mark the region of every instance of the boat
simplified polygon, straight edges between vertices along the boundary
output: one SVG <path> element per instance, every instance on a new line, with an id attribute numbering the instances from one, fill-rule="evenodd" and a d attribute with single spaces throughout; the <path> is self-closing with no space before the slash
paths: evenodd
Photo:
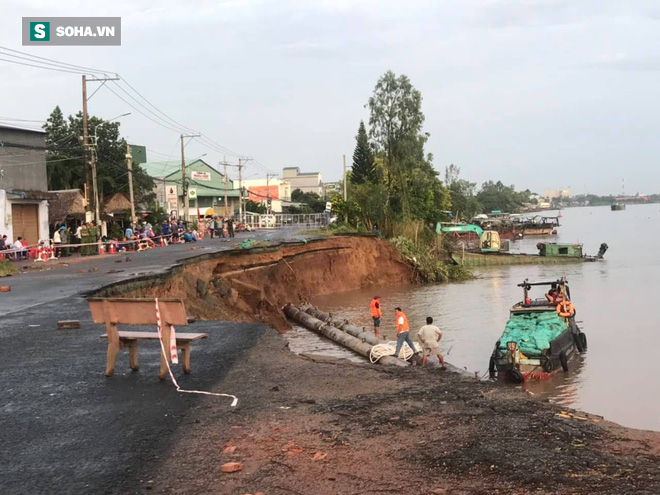
<path id="1" fill-rule="evenodd" d="M 626 209 L 626 204 L 621 202 L 615 201 L 611 206 L 611 211 L 621 211 Z"/>
<path id="2" fill-rule="evenodd" d="M 523 236 L 537 236 L 548 235 L 557 233 L 557 229 L 560 225 L 559 221 L 559 217 L 551 217 L 538 215 L 530 218 L 521 218 L 516 220 L 517 225 L 514 230 Z"/>
<path id="3" fill-rule="evenodd" d="M 596 262 L 603 261 L 608 245 L 602 242 L 596 255 L 586 255 L 583 251 L 583 245 L 578 243 L 573 244 L 548 242 L 540 242 L 536 244 L 539 254 L 511 253 L 503 249 L 496 252 L 489 252 L 485 251 L 477 252 L 464 249 L 457 249 L 450 254 L 454 263 L 469 266 L 506 265 L 533 264 L 559 264 L 579 262 Z M 504 247 L 506 241 L 502 243 Z"/>
<path id="4" fill-rule="evenodd" d="M 501 376 L 516 383 L 521 383 L 535 379 L 544 379 L 569 370 L 569 362 L 577 355 L 587 351 L 587 335 L 581 331 L 575 319 L 576 312 L 573 305 L 567 280 L 563 278 L 554 281 L 542 282 L 529 282 L 527 279 L 517 286 L 523 288 L 523 299 L 510 309 L 510 316 L 503 333 L 496 343 L 489 362 L 489 373 L 492 378 Z M 557 290 L 561 302 L 550 302 L 546 297 L 531 299 L 530 294 L 531 287 L 546 287 Z"/>
<path id="5" fill-rule="evenodd" d="M 517 238 L 516 224 L 514 222 L 514 217 L 519 215 L 506 213 L 499 210 L 493 210 L 488 214 L 480 214 L 474 217 L 471 221 L 472 224 L 480 226 L 484 231 L 496 231 L 501 239 L 513 239 Z"/>

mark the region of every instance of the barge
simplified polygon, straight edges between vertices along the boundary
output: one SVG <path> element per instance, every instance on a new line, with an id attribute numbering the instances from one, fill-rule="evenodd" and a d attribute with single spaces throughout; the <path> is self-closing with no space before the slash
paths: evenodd
<path id="1" fill-rule="evenodd" d="M 579 354 L 587 351 L 586 334 L 580 330 L 575 319 L 576 312 L 571 300 L 570 291 L 566 278 L 550 282 L 530 282 L 526 280 L 517 286 L 523 288 L 523 300 L 515 304 L 510 311 L 510 317 L 500 338 L 496 343 L 489 362 L 489 372 L 491 379 L 500 376 L 516 383 L 521 383 L 534 379 L 544 379 L 569 370 L 569 361 Z M 532 287 L 550 287 L 544 298 L 531 299 L 529 293 Z"/>

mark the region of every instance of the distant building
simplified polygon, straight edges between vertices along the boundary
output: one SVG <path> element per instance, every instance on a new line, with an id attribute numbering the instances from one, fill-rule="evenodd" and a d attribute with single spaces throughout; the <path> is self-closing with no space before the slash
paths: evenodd
<path id="1" fill-rule="evenodd" d="M 225 193 L 225 176 L 200 158 L 186 165 L 186 176 L 188 180 L 189 196 L 189 216 L 193 218 L 204 216 L 224 215 L 225 209 L 224 201 Z M 156 194 L 158 203 L 172 215 L 179 217 L 184 217 L 184 199 L 182 193 L 182 178 L 180 166 L 170 162 L 152 162 L 140 165 L 154 180 L 156 184 Z M 226 184 L 227 194 L 227 212 L 230 216 L 238 212 L 240 193 L 237 182 L 227 178 Z M 191 192 L 196 198 L 191 197 Z"/>
<path id="2" fill-rule="evenodd" d="M 285 167 L 283 170 L 283 175 L 282 179 L 290 183 L 291 187 L 291 191 L 298 189 L 305 193 L 312 192 L 322 196 L 323 192 L 322 177 L 320 172 L 301 173 L 299 167 Z"/>
<path id="3" fill-rule="evenodd" d="M 572 192 L 570 187 L 566 189 L 554 190 L 545 190 L 545 197 L 550 201 L 555 198 L 571 198 L 572 196 Z"/>
<path id="4" fill-rule="evenodd" d="M 0 125 L 0 235 L 7 235 L 13 243 L 19 235 L 29 245 L 37 244 L 39 240 L 49 238 L 48 198 L 49 198 L 47 178 L 45 132 Z"/>
<path id="5" fill-rule="evenodd" d="M 287 181 L 277 178 L 272 178 L 268 179 L 251 179 L 243 181 L 244 186 L 247 190 L 249 200 L 268 206 L 268 201 L 270 200 L 271 212 L 278 213 L 282 213 L 283 202 L 288 203 L 291 198 L 291 184 Z"/>

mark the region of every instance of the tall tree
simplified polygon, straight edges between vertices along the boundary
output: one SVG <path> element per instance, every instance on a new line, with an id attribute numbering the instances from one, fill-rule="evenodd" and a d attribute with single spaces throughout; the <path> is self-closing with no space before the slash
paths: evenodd
<path id="1" fill-rule="evenodd" d="M 528 190 L 516 193 L 514 185 L 506 186 L 500 181 L 495 182 L 491 181 L 486 181 L 482 186 L 476 197 L 483 207 L 484 212 L 490 212 L 493 210 L 500 210 L 504 212 L 517 212 L 524 203 L 528 202 L 532 193 Z"/>
<path id="2" fill-rule="evenodd" d="M 449 207 L 449 197 L 431 164 L 432 155 L 424 153 L 424 146 L 430 136 L 422 130 L 425 118 L 421 108 L 422 94 L 414 88 L 407 76 L 403 75 L 397 77 L 392 71 L 387 71 L 378 81 L 368 104 L 370 111 L 370 136 L 377 152 L 384 160 L 384 180 L 387 192 L 386 207 L 387 216 L 386 229 L 391 232 L 393 222 L 397 217 L 404 220 L 417 219 L 431 222 L 440 217 L 442 210 Z"/>
<path id="3" fill-rule="evenodd" d="M 356 138 L 356 146 L 353 155 L 353 161 L 352 172 L 350 178 L 351 182 L 356 184 L 369 183 L 376 183 L 378 179 L 374 161 L 374 157 L 370 147 L 367 132 L 363 121 L 361 120 Z"/>
<path id="4" fill-rule="evenodd" d="M 85 175 L 84 150 L 78 137 L 82 135 L 82 112 L 65 120 L 59 107 L 55 107 L 44 127 L 46 135 L 48 184 L 51 190 L 64 189 L 84 189 Z M 125 162 L 126 142 L 120 135 L 118 122 L 110 122 L 91 116 L 89 119 L 90 143 L 95 144 L 94 151 L 96 155 L 97 181 L 100 199 L 117 192 L 128 193 L 128 175 Z M 154 182 L 139 165 L 135 165 L 133 170 L 134 194 L 136 202 L 148 205 L 155 199 Z"/>
<path id="5" fill-rule="evenodd" d="M 81 187 L 85 180 L 84 157 L 82 146 L 70 128 L 61 111 L 60 107 L 56 106 L 43 127 L 46 133 L 47 163 L 47 170 L 48 186 L 50 190 L 68 189 Z"/>
<path id="6" fill-rule="evenodd" d="M 460 178 L 460 168 L 453 164 L 445 169 L 445 183 L 449 189 L 451 200 L 451 210 L 455 218 L 461 218 L 468 221 L 481 212 L 482 207 L 475 196 L 476 184 Z"/>

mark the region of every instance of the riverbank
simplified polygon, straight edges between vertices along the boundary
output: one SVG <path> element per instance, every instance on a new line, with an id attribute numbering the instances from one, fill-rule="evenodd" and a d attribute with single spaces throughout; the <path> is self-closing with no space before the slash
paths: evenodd
<path id="1" fill-rule="evenodd" d="M 275 330 L 266 331 L 215 389 L 236 392 L 240 401 L 236 410 L 230 410 L 226 400 L 208 397 L 183 421 L 177 440 L 156 472 L 143 473 L 143 486 L 152 486 L 155 493 L 266 493 L 270 494 L 431 493 L 461 494 L 506 492 L 548 494 L 626 493 L 653 494 L 660 492 L 660 433 L 627 429 L 581 413 L 575 413 L 529 395 L 521 389 L 468 379 L 438 370 L 388 368 L 331 359 L 309 358 L 293 355 Z M 221 473 L 220 466 L 228 462 L 242 462 L 242 471 L 230 474 Z"/>
<path id="2" fill-rule="evenodd" d="M 402 370 L 292 354 L 280 334 L 268 328 L 212 389 L 239 395 L 239 407 L 231 410 L 224 399 L 204 398 L 182 419 L 175 443 L 159 457 L 164 461 L 140 472 L 141 486 L 152 488 L 155 493 L 428 493 L 493 493 L 497 490 L 521 493 L 659 493 L 660 433 L 623 428 L 595 416 L 568 410 L 519 389 L 413 366 Z M 318 295 L 374 285 L 405 283 L 411 271 L 388 245 L 371 238 L 335 238 L 316 242 L 213 255 L 192 260 L 159 277 L 142 279 L 104 289 L 103 295 L 183 297 L 190 313 L 201 317 L 273 322 L 283 331 L 288 325 L 277 312 L 284 300 L 300 302 Z M 225 475 L 219 467 L 226 462 L 242 462 L 242 471 Z"/>

